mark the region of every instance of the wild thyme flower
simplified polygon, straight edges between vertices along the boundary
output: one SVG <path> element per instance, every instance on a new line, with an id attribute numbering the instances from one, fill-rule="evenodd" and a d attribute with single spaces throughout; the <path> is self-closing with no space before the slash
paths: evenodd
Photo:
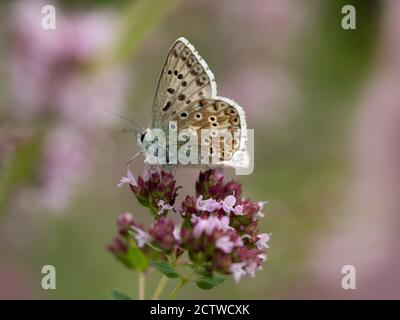
<path id="1" fill-rule="evenodd" d="M 146 244 L 151 242 L 152 240 L 152 239 L 151 235 L 142 229 L 135 226 L 132 226 L 132 229 L 135 231 L 134 238 L 136 241 L 137 245 L 139 248 L 143 248 L 145 245 Z"/>
<path id="2" fill-rule="evenodd" d="M 173 208 L 179 187 L 175 187 L 176 183 L 172 174 L 164 171 L 159 172 L 157 171 L 150 171 L 146 169 L 142 178 L 140 175 L 137 180 L 129 170 L 128 171 L 127 176 L 121 178 L 118 186 L 122 186 L 124 184 L 129 184 L 131 190 L 135 195 L 141 205 L 150 209 L 153 214 L 161 213 L 162 214 L 166 214 L 168 210 Z"/>
<path id="3" fill-rule="evenodd" d="M 128 231 L 132 229 L 132 225 L 133 227 L 135 224 L 134 219 L 132 214 L 128 212 L 125 213 L 120 215 L 117 219 L 117 223 L 118 231 L 120 235 L 127 235 Z"/>
<path id="4" fill-rule="evenodd" d="M 137 183 L 135 178 L 132 173 L 131 173 L 129 169 L 127 171 L 127 175 L 122 177 L 121 178 L 117 186 L 120 187 L 121 187 L 126 184 L 133 185 L 133 186 L 137 186 Z"/>
<path id="5" fill-rule="evenodd" d="M 128 249 L 128 245 L 126 240 L 123 237 L 119 236 L 115 236 L 112 241 L 108 244 L 107 245 L 107 249 L 112 253 L 118 257 L 119 255 L 124 254 L 126 253 Z"/>
<path id="6" fill-rule="evenodd" d="M 177 243 L 176 235 L 174 233 L 175 227 L 175 223 L 170 219 L 166 218 L 162 216 L 155 220 L 154 224 L 149 230 L 149 234 L 152 238 L 152 244 L 157 247 L 162 249 L 167 252 L 171 252 L 175 247 Z"/>
<path id="7" fill-rule="evenodd" d="M 190 216 L 197 213 L 199 211 L 198 207 L 198 203 L 195 197 L 187 195 L 181 205 L 181 209 L 180 207 L 179 212 L 182 216 L 188 215 Z"/>
<path id="8" fill-rule="evenodd" d="M 223 178 L 222 170 L 219 169 L 215 170 L 210 170 L 200 173 L 198 181 L 196 183 L 196 192 L 197 196 L 202 195 L 205 199 L 212 198 L 219 200 L 224 187 L 223 182 L 224 176 Z"/>
<path id="9" fill-rule="evenodd" d="M 154 215 L 154 223 L 147 229 L 135 223 L 132 215 L 125 213 L 118 218 L 118 228 L 120 235 L 133 241 L 133 245 L 141 250 L 149 260 L 160 259 L 165 263 L 171 259 L 179 262 L 179 258 L 185 253 L 190 261 L 189 266 L 193 267 L 198 277 L 213 277 L 217 274 L 231 275 L 237 283 L 244 276 L 255 276 L 256 271 L 260 270 L 266 258 L 264 250 L 269 248 L 268 243 L 270 236 L 266 233 L 260 233 L 258 229 L 258 219 L 265 215 L 261 212 L 266 202 L 252 202 L 248 199 L 241 199 L 242 192 L 241 185 L 234 181 L 224 182 L 224 176 L 222 170 L 209 170 L 200 173 L 199 178 L 196 182 L 196 196 L 186 195 L 177 211 L 183 219 L 183 223 L 177 223 L 172 218 L 175 211 L 173 207 L 177 194 L 176 183 L 171 173 L 152 171 L 145 171 L 145 175 L 136 179 L 130 172 L 120 180 L 120 185 L 128 184 L 140 203 L 151 210 Z M 115 254 L 119 250 L 123 252 L 125 242 L 118 240 L 113 241 L 109 249 Z"/>

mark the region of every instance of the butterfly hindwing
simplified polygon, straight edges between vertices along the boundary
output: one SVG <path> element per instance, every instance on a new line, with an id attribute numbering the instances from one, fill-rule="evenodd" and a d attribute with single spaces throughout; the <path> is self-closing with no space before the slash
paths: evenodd
<path id="1" fill-rule="evenodd" d="M 160 127 L 182 110 L 195 101 L 204 98 L 209 98 L 216 95 L 216 85 L 213 74 L 204 60 L 199 55 L 195 49 L 186 39 L 182 37 L 176 40 L 169 52 L 164 64 L 159 80 L 153 105 L 153 120 L 152 127 Z"/>
<path id="2" fill-rule="evenodd" d="M 198 144 L 199 148 L 206 148 L 209 152 L 209 156 L 216 156 L 219 162 L 229 162 L 232 158 L 235 152 L 246 150 L 247 127 L 243 109 L 236 103 L 228 98 L 220 97 L 212 97 L 198 100 L 182 109 L 173 116 L 169 121 L 176 121 L 178 130 L 188 129 L 196 133 L 198 140 Z M 215 140 L 212 139 L 218 139 L 218 144 L 215 149 Z M 216 148 L 218 154 L 214 153 Z"/>

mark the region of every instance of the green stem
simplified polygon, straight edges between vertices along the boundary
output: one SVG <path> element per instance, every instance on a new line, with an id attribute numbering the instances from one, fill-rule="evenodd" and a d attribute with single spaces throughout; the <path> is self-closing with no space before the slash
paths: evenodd
<path id="1" fill-rule="evenodd" d="M 175 287 L 168 297 L 169 300 L 175 299 L 175 298 L 177 294 L 182 288 L 186 283 L 190 282 L 190 281 L 192 277 L 195 273 L 195 271 L 193 271 L 190 275 L 186 276 L 181 276 L 181 280 L 179 284 Z"/>
<path id="2" fill-rule="evenodd" d="M 138 299 L 140 300 L 144 300 L 145 298 L 145 274 L 142 272 L 138 272 Z"/>
<path id="3" fill-rule="evenodd" d="M 157 300 L 161 297 L 160 296 L 165 288 L 168 282 L 168 277 L 167 277 L 164 275 L 163 275 L 158 286 L 155 291 L 152 297 L 152 300 Z"/>
<path id="4" fill-rule="evenodd" d="M 187 282 L 186 280 L 182 279 L 181 280 L 179 283 L 173 290 L 168 297 L 169 301 L 170 300 L 176 299 L 175 298 L 177 294 Z"/>

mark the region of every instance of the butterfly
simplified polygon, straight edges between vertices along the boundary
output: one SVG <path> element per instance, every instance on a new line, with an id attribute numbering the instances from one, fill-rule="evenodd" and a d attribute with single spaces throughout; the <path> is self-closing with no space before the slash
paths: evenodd
<path id="1" fill-rule="evenodd" d="M 198 164 L 209 163 L 234 167 L 246 167 L 248 162 L 246 149 L 247 139 L 247 128 L 244 110 L 232 100 L 224 97 L 217 96 L 217 88 L 214 75 L 206 63 L 201 57 L 190 42 L 183 37 L 179 37 L 173 44 L 165 60 L 158 82 L 152 109 L 152 120 L 150 128 L 137 135 L 137 141 L 145 155 L 150 150 L 151 133 L 152 129 L 160 129 L 164 131 L 173 130 L 185 132 L 183 136 L 178 134 L 177 147 L 181 148 L 189 139 L 187 132 L 194 137 L 197 144 L 197 153 L 194 153 Z M 159 143 L 168 156 L 167 164 L 171 162 L 172 158 L 176 158 L 176 153 L 171 155 L 172 146 L 166 138 L 163 143 Z M 220 132 L 224 133 L 224 139 L 219 136 Z M 144 163 L 149 162 L 147 156 Z"/>

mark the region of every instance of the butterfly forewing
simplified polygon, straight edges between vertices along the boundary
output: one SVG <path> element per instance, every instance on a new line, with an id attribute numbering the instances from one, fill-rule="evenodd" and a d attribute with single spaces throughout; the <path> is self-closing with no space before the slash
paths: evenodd
<path id="1" fill-rule="evenodd" d="M 178 132 L 187 132 L 179 136 L 177 144 L 178 148 L 186 145 L 190 135 L 195 134 L 199 154 L 197 163 L 206 164 L 228 165 L 235 167 L 243 166 L 242 156 L 246 149 L 247 139 L 246 121 L 243 109 L 233 101 L 227 98 L 217 96 L 216 85 L 213 74 L 206 63 L 200 56 L 192 45 L 184 38 L 179 38 L 172 46 L 164 63 L 159 80 L 153 105 L 153 111 L 152 128 L 168 129 L 170 124 L 176 123 Z M 173 146 L 167 145 L 167 150 L 174 151 Z"/>
<path id="2" fill-rule="evenodd" d="M 199 55 L 192 45 L 184 38 L 179 38 L 172 46 L 165 61 L 159 80 L 153 105 L 153 120 L 152 127 L 160 127 L 182 110 L 186 108 L 195 101 L 204 98 L 209 98 L 216 95 L 216 86 L 213 74 L 204 60 Z"/>

